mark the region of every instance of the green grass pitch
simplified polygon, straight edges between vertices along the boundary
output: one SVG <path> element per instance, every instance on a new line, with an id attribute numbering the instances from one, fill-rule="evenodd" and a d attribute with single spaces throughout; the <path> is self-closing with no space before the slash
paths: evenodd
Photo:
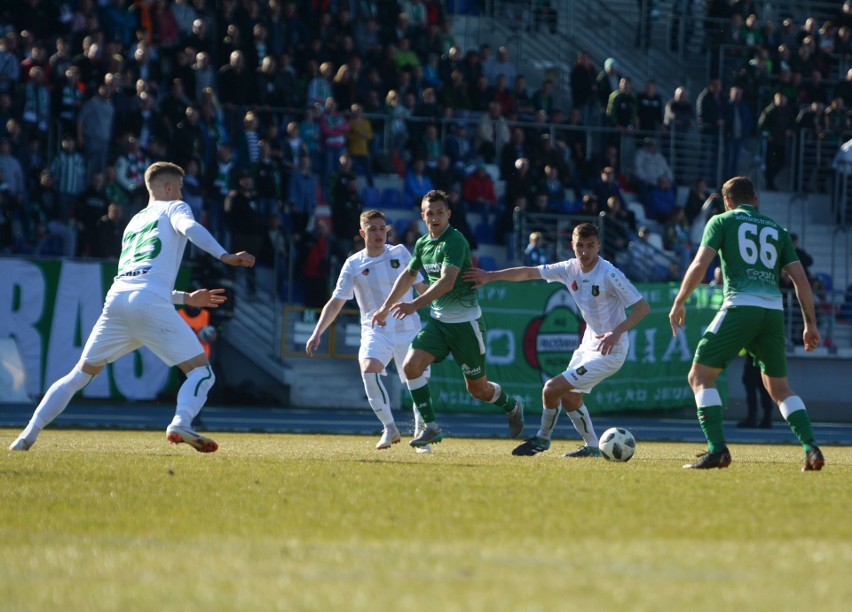
<path id="1" fill-rule="evenodd" d="M 418 455 L 404 443 L 376 452 L 373 437 L 242 434 L 212 434 L 222 446 L 217 454 L 200 455 L 187 446 L 169 447 L 162 432 L 47 430 L 29 453 L 2 452 L 0 463 L 0 610 L 604 610 L 848 610 L 852 599 L 852 447 L 823 447 L 827 463 L 822 473 L 800 473 L 800 446 L 732 446 L 734 462 L 729 469 L 694 473 L 681 468 L 701 446 L 639 442 L 636 456 L 627 464 L 561 458 L 578 444 L 557 439 L 549 452 L 533 458 L 510 456 L 515 441 L 449 438 L 430 455 Z M 0 438 L 11 443 L 17 431 L 0 430 Z"/>

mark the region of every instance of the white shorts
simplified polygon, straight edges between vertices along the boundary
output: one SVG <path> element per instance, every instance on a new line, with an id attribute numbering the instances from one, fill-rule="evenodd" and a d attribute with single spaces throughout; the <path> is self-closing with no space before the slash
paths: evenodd
<path id="1" fill-rule="evenodd" d="M 412 341 L 420 330 L 393 332 L 388 332 L 380 328 L 378 329 L 362 329 L 361 342 L 359 353 L 359 361 L 368 358 L 376 359 L 386 366 L 393 360 L 395 364 L 400 380 L 404 383 L 406 379 L 403 372 L 403 363 Z M 429 376 L 428 368 L 424 375 Z"/>
<path id="2" fill-rule="evenodd" d="M 102 311 L 83 349 L 82 358 L 86 363 L 97 366 L 113 362 L 132 351 L 145 346 L 170 367 L 204 353 L 203 349 L 195 333 L 176 311 L 171 302 L 163 298 L 144 291 L 129 291 L 108 294 Z"/>
<path id="3" fill-rule="evenodd" d="M 573 354 L 568 367 L 562 376 L 574 387 L 573 392 L 584 393 L 589 393 L 594 387 L 605 379 L 614 374 L 621 368 L 627 358 L 627 349 L 604 355 L 592 348 L 581 345 Z"/>

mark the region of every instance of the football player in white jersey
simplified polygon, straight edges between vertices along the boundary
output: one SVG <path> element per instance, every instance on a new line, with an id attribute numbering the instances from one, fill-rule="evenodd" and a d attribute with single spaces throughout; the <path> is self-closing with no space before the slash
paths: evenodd
<path id="1" fill-rule="evenodd" d="M 361 318 L 361 340 L 359 359 L 362 379 L 369 403 L 383 426 L 383 435 L 375 447 L 381 451 L 400 441 L 400 434 L 390 409 L 388 394 L 380 378 L 391 360 L 395 361 L 401 382 L 406 383 L 401 366 L 412 341 L 421 328 L 419 317 L 389 320 L 387 326 L 372 328 L 373 315 L 382 305 L 389 294 L 397 277 L 408 265 L 411 255 L 403 245 L 387 245 L 388 227 L 383 213 L 377 209 L 361 213 L 359 234 L 364 238 L 365 248 L 350 256 L 343 265 L 333 294 L 323 308 L 314 330 L 305 347 L 307 354 L 312 357 L 320 343 L 321 336 L 339 314 L 345 303 L 354 296 L 359 307 Z M 415 408 L 415 434 L 426 425 Z M 414 286 L 422 293 L 429 287 L 422 282 Z M 410 301 L 414 296 L 409 288 L 406 299 Z M 420 447 L 417 452 L 429 452 L 428 447 Z M 428 371 L 421 377 L 428 378 Z"/>
<path id="2" fill-rule="evenodd" d="M 229 254 L 202 225 L 196 222 L 188 205 L 181 200 L 184 171 L 177 165 L 167 162 L 156 162 L 146 170 L 144 178 L 149 194 L 148 206 L 131 219 L 124 232 L 117 274 L 105 300 L 104 308 L 85 345 L 80 360 L 66 376 L 53 383 L 42 399 L 28 425 L 11 445 L 9 450 L 26 451 L 34 444 L 40 432 L 64 410 L 74 394 L 83 389 L 106 365 L 144 345 L 169 366 L 178 366 L 187 377 L 178 392 L 176 414 L 167 429 L 167 439 L 173 444 L 186 443 L 200 452 L 214 452 L 219 448 L 216 442 L 191 430 L 192 420 L 200 411 L 215 380 L 208 360 L 196 335 L 180 317 L 173 304 L 185 304 L 196 307 L 216 307 L 226 300 L 222 289 L 203 289 L 189 293 L 174 291 L 174 285 L 187 240 L 228 265 L 246 267 L 254 266 L 255 257 L 247 252 Z"/>
<path id="3" fill-rule="evenodd" d="M 513 450 L 513 455 L 534 455 L 550 449 L 552 431 L 558 418 L 560 405 L 566 410 L 575 428 L 585 441 L 584 446 L 563 456 L 570 457 L 599 457 L 598 440 L 583 398 L 599 383 L 619 370 L 625 361 L 629 348 L 627 331 L 639 323 L 650 311 L 648 303 L 619 269 L 599 256 L 601 246 L 597 226 L 583 222 L 575 228 L 572 235 L 572 247 L 576 257 L 566 261 L 533 267 L 518 267 L 492 272 L 475 269 L 466 272 L 464 278 L 475 283 L 477 287 L 493 281 L 511 281 L 542 280 L 564 283 L 586 322 L 586 329 L 579 347 L 573 354 L 566 371 L 546 382 L 542 392 L 543 409 L 541 426 L 537 434 Z M 629 315 L 625 314 L 625 308 L 631 308 Z"/>

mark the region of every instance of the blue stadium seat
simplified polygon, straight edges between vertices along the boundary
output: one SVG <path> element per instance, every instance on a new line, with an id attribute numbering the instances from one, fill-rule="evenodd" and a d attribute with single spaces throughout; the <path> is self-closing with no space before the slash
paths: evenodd
<path id="1" fill-rule="evenodd" d="M 380 191 L 373 187 L 365 186 L 361 192 L 361 197 L 364 210 L 376 209 L 380 207 L 381 197 Z"/>
<path id="2" fill-rule="evenodd" d="M 399 190 L 392 188 L 384 188 L 381 193 L 381 208 L 386 209 L 404 209 L 408 207 L 404 206 L 402 195 Z"/>
<path id="3" fill-rule="evenodd" d="M 476 225 L 474 229 L 474 233 L 478 242 L 482 244 L 494 244 L 495 240 L 493 228 L 488 224 L 481 222 Z"/>
<path id="4" fill-rule="evenodd" d="M 498 269 L 498 265 L 496 260 L 494 257 L 485 255 L 478 258 L 477 263 L 478 267 L 486 271 L 493 271 Z"/>

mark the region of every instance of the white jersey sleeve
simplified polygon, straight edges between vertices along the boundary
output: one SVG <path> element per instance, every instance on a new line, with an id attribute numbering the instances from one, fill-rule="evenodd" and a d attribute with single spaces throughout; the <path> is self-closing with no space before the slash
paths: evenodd
<path id="1" fill-rule="evenodd" d="M 171 210 L 170 219 L 172 225 L 176 231 L 187 238 L 195 245 L 217 259 L 220 259 L 222 255 L 226 254 L 227 250 L 219 244 L 206 228 L 195 220 L 191 209 L 185 202 L 177 202 Z"/>
<path id="2" fill-rule="evenodd" d="M 613 294 L 617 296 L 625 308 L 633 305 L 642 299 L 642 295 L 632 284 L 626 277 L 623 272 L 614 266 L 610 266 L 606 274 L 606 281 Z"/>
<path id="3" fill-rule="evenodd" d="M 568 260 L 542 265 L 537 267 L 542 278 L 549 283 L 560 282 L 568 286 L 572 281 L 572 267 L 571 262 L 576 260 Z"/>
<path id="4" fill-rule="evenodd" d="M 353 267 L 352 263 L 354 255 L 345 261 L 342 267 L 331 297 L 339 299 L 350 300 L 355 296 L 354 289 Z"/>

